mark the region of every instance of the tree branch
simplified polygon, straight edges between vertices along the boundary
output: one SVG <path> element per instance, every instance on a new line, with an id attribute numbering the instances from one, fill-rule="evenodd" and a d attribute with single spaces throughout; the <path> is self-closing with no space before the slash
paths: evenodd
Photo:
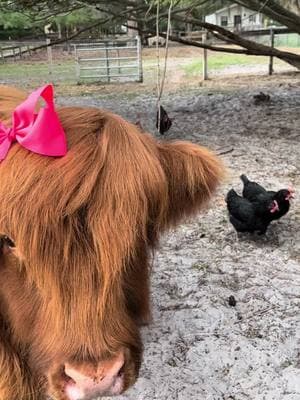
<path id="1" fill-rule="evenodd" d="M 274 56 L 279 58 L 300 69 L 300 56 L 289 52 L 283 51 L 245 39 L 245 38 L 220 26 L 201 21 L 187 16 L 183 17 L 182 14 L 190 13 L 195 6 L 195 4 L 186 7 L 173 9 L 172 14 L 172 19 L 182 23 L 189 23 L 209 31 L 218 38 L 241 47 L 241 48 L 220 47 L 188 40 L 171 35 L 170 40 L 183 44 L 220 52 L 261 56 Z M 148 3 L 144 1 L 130 0 L 111 0 L 108 4 L 106 0 L 75 0 L 69 3 L 69 7 L 76 5 L 94 7 L 98 10 L 107 14 L 107 18 L 99 20 L 95 23 L 83 28 L 68 38 L 55 41 L 49 45 L 61 44 L 78 36 L 82 33 L 102 24 L 104 25 L 113 21 L 124 21 L 124 18 L 137 23 L 138 27 L 122 23 L 127 27 L 138 31 L 143 34 L 148 34 L 155 35 L 156 31 L 152 27 L 155 16 L 147 18 L 150 13 Z M 280 22 L 284 21 L 284 24 L 294 31 L 300 33 L 300 17 L 279 5 L 273 0 L 264 0 L 263 5 L 263 12 Z M 262 11 L 262 2 L 255 0 L 237 0 L 236 2 L 254 10 L 258 10 Z M 23 4 L 27 6 L 29 2 L 31 7 L 44 5 L 47 6 L 49 2 L 33 1 L 24 0 Z M 168 11 L 160 12 L 160 20 L 167 18 Z M 114 6 L 120 6 L 121 4 L 124 8 L 121 12 L 114 10 Z M 41 45 L 32 50 L 38 50 L 47 47 L 47 45 Z M 209 0 L 204 0 L 195 7 L 205 4 Z M 13 0 L 9 3 L 20 3 L 20 1 Z M 165 33 L 160 33 L 161 37 L 166 37 Z M 143 30 L 140 26 L 144 26 Z"/>
<path id="2" fill-rule="evenodd" d="M 104 19 L 99 20 L 95 23 L 88 26 L 79 30 L 75 33 L 67 38 L 63 38 L 52 42 L 48 44 L 44 44 L 24 51 L 22 54 L 43 49 L 55 45 L 64 43 L 71 40 L 75 38 L 81 34 L 94 28 L 100 25 L 104 25 L 114 20 L 118 17 L 126 16 L 126 14 L 128 14 L 133 10 L 124 10 L 124 11 L 117 15 L 116 16 L 112 14 L 108 17 Z"/>
<path id="3" fill-rule="evenodd" d="M 279 3 L 273 0 L 269 0 L 263 8 L 263 10 L 261 6 L 261 1 L 253 0 L 238 0 L 235 2 L 256 11 L 260 12 L 281 23 L 289 28 L 294 31 L 300 34 L 300 17 L 286 8 L 281 6 Z"/>

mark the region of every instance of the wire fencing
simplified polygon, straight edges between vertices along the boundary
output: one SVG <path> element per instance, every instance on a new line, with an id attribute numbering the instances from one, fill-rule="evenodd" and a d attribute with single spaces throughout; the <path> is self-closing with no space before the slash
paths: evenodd
<path id="1" fill-rule="evenodd" d="M 141 46 L 140 37 L 134 38 L 125 38 L 114 40 L 90 41 L 85 43 L 77 42 L 60 44 L 56 44 L 34 51 L 33 49 L 41 45 L 51 44 L 50 39 L 45 42 L 22 43 L 22 42 L 10 44 L 4 43 L 0 43 L 0 82 L 13 84 L 18 83 L 22 80 L 29 82 L 41 82 L 50 81 L 56 83 L 67 83 L 71 84 L 91 82 L 112 82 L 117 81 L 121 82 L 134 81 L 142 82 L 143 78 Z"/>

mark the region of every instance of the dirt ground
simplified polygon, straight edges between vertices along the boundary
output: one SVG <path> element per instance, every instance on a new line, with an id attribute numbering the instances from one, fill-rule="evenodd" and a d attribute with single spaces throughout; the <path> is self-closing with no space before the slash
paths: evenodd
<path id="1" fill-rule="evenodd" d="M 300 75 L 293 74 L 267 79 L 253 77 L 225 80 L 166 93 L 162 102 L 173 120 L 173 126 L 162 140 L 185 139 L 207 146 L 219 152 L 228 152 L 222 156 L 229 169 L 228 178 L 215 197 L 209 210 L 165 236 L 155 257 L 152 278 L 153 324 L 143 329 L 145 349 L 144 359 L 138 383 L 119 399 L 141 400 L 300 400 L 300 207 Z M 288 214 L 271 225 L 265 237 L 246 236 L 238 238 L 228 220 L 224 197 L 230 187 L 241 190 L 239 176 L 241 172 L 275 190 L 292 184 L 296 190 L 296 198 Z M 98 106 L 112 110 L 134 122 L 139 120 L 143 127 L 155 135 L 155 97 L 147 92 L 132 94 L 111 92 L 109 97 L 99 89 L 98 93 L 69 97 L 58 96 L 60 104 Z M 261 90 L 272 96 L 269 103 L 254 105 L 253 96 Z M 229 306 L 228 299 L 232 294 L 237 302 L 235 307 Z"/>

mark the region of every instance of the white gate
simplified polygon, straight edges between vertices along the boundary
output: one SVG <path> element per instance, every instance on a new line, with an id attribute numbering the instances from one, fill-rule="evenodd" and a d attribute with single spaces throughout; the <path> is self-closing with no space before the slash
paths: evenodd
<path id="1" fill-rule="evenodd" d="M 78 82 L 87 81 L 102 81 L 106 82 L 119 81 L 123 82 L 128 81 L 137 81 L 142 82 L 143 78 L 141 48 L 141 42 L 139 37 L 116 40 L 110 40 L 93 43 L 74 44 L 76 61 L 77 79 Z"/>

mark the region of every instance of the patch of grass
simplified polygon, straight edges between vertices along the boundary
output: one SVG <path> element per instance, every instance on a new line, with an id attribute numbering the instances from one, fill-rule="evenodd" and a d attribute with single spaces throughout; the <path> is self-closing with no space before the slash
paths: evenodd
<path id="1" fill-rule="evenodd" d="M 253 65 L 257 64 L 266 63 L 266 57 L 260 57 L 243 55 L 235 54 L 217 54 L 219 55 L 210 56 L 208 59 L 208 66 L 209 70 L 219 70 L 232 65 L 249 65 L 249 64 Z M 198 75 L 202 72 L 203 64 L 202 59 L 196 59 L 189 64 L 183 67 L 184 70 L 187 75 Z"/>
<path id="2" fill-rule="evenodd" d="M 41 62 L 22 62 L 24 63 L 18 62 L 14 63 L 10 62 L 0 64 L 0 74 L 1 80 L 14 82 L 15 81 L 19 82 L 23 80 L 26 81 L 30 80 L 33 81 L 42 81 L 55 79 L 55 81 L 62 81 L 75 82 L 76 80 L 75 63 L 71 61 L 64 62 L 52 64 L 52 74 L 47 63 Z"/>
<path id="3" fill-rule="evenodd" d="M 189 64 L 185 66 L 183 66 L 183 70 L 185 71 L 186 75 L 190 76 L 199 75 L 202 70 L 203 66 L 203 64 L 202 59 L 198 60 L 195 60 L 193 61 Z"/>
<path id="4" fill-rule="evenodd" d="M 197 263 L 192 264 L 191 269 L 194 269 L 200 271 L 205 271 L 210 267 L 209 264 L 205 263 L 195 262 Z"/>
<path id="5" fill-rule="evenodd" d="M 28 82 L 36 85 L 51 81 L 55 83 L 77 84 L 76 67 L 74 60 L 63 60 L 59 61 L 55 60 L 51 68 L 49 67 L 47 63 L 43 61 L 23 62 L 10 62 L 0 63 L 0 82 L 22 84 Z M 107 83 L 105 78 L 88 78 L 88 79 L 82 79 L 80 83 L 84 84 L 96 84 Z M 123 65 L 122 70 L 122 74 L 131 74 L 133 73 L 132 69 L 127 68 Z M 84 75 L 89 75 L 91 71 L 84 71 L 82 74 L 82 78 L 84 78 Z M 112 81 L 117 83 L 117 79 Z"/>

